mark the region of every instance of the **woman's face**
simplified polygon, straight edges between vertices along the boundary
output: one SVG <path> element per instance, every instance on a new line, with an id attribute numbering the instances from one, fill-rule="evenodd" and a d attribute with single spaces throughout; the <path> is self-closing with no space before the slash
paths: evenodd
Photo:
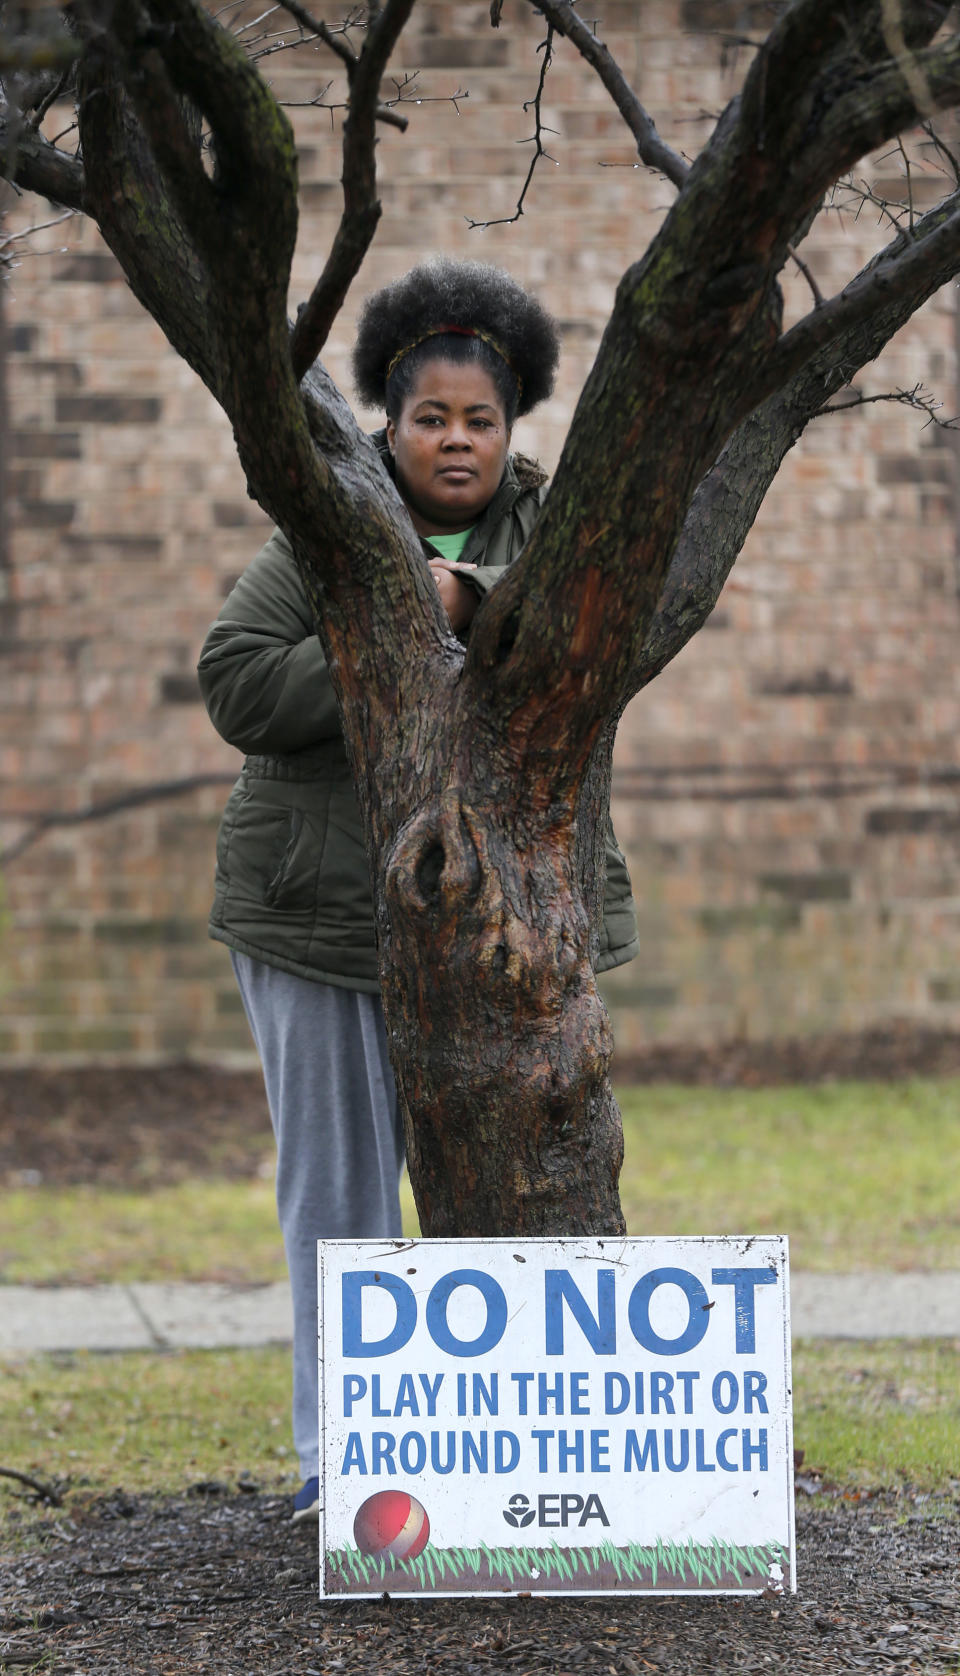
<path id="1" fill-rule="evenodd" d="M 387 420 L 387 441 L 395 462 L 397 482 L 418 533 L 426 536 L 463 530 L 474 523 L 494 495 L 503 474 L 510 438 L 502 403 L 489 372 L 474 363 L 455 363 L 437 358 L 425 362 L 396 422 Z"/>

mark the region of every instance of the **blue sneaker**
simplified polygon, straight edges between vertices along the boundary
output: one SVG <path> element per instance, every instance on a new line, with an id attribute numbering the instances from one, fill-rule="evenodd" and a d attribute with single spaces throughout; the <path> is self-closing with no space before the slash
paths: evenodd
<path id="1" fill-rule="evenodd" d="M 311 1519 L 316 1520 L 319 1515 L 319 1477 L 315 1476 L 306 1480 L 294 1498 L 292 1518 L 292 1522 L 299 1522 Z"/>

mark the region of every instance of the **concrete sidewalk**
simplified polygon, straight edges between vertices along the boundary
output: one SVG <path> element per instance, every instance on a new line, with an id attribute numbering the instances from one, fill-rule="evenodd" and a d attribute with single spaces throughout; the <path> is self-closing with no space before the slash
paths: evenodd
<path id="1" fill-rule="evenodd" d="M 195 1284 L 141 1284 L 54 1288 L 0 1285 L 0 1357 L 85 1349 L 93 1351 L 246 1347 L 290 1341 L 292 1324 L 289 1290 L 286 1283 L 254 1287 Z M 791 1322 L 793 1338 L 960 1338 L 960 1271 L 928 1273 L 876 1273 L 845 1275 L 794 1273 L 791 1277 Z"/>

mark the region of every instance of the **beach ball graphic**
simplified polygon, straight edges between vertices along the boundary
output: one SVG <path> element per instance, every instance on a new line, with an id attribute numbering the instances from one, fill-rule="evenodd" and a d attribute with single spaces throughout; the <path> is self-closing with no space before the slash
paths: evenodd
<path id="1" fill-rule="evenodd" d="M 428 1542 L 430 1531 L 429 1519 L 422 1504 L 407 1493 L 399 1490 L 377 1492 L 362 1503 L 355 1517 L 353 1531 L 356 1546 L 362 1553 L 376 1557 L 383 1556 L 398 1559 L 414 1558 L 422 1552 Z"/>

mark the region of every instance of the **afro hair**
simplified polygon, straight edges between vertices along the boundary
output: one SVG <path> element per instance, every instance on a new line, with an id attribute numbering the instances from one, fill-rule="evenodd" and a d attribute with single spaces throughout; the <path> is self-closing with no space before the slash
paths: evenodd
<path id="1" fill-rule="evenodd" d="M 405 276 L 369 296 L 362 308 L 353 355 L 353 371 L 357 393 L 366 405 L 397 409 L 416 371 L 431 352 L 431 333 L 440 337 L 444 348 L 432 344 L 432 352 L 459 361 L 472 358 L 489 368 L 502 392 L 506 388 L 508 419 L 527 413 L 551 393 L 560 352 L 557 325 L 540 303 L 505 271 L 479 262 L 437 258 L 414 267 Z M 473 338 L 455 334 L 445 339 L 435 330 L 446 326 L 485 335 Z M 399 352 L 404 355 L 391 372 L 391 364 Z"/>

